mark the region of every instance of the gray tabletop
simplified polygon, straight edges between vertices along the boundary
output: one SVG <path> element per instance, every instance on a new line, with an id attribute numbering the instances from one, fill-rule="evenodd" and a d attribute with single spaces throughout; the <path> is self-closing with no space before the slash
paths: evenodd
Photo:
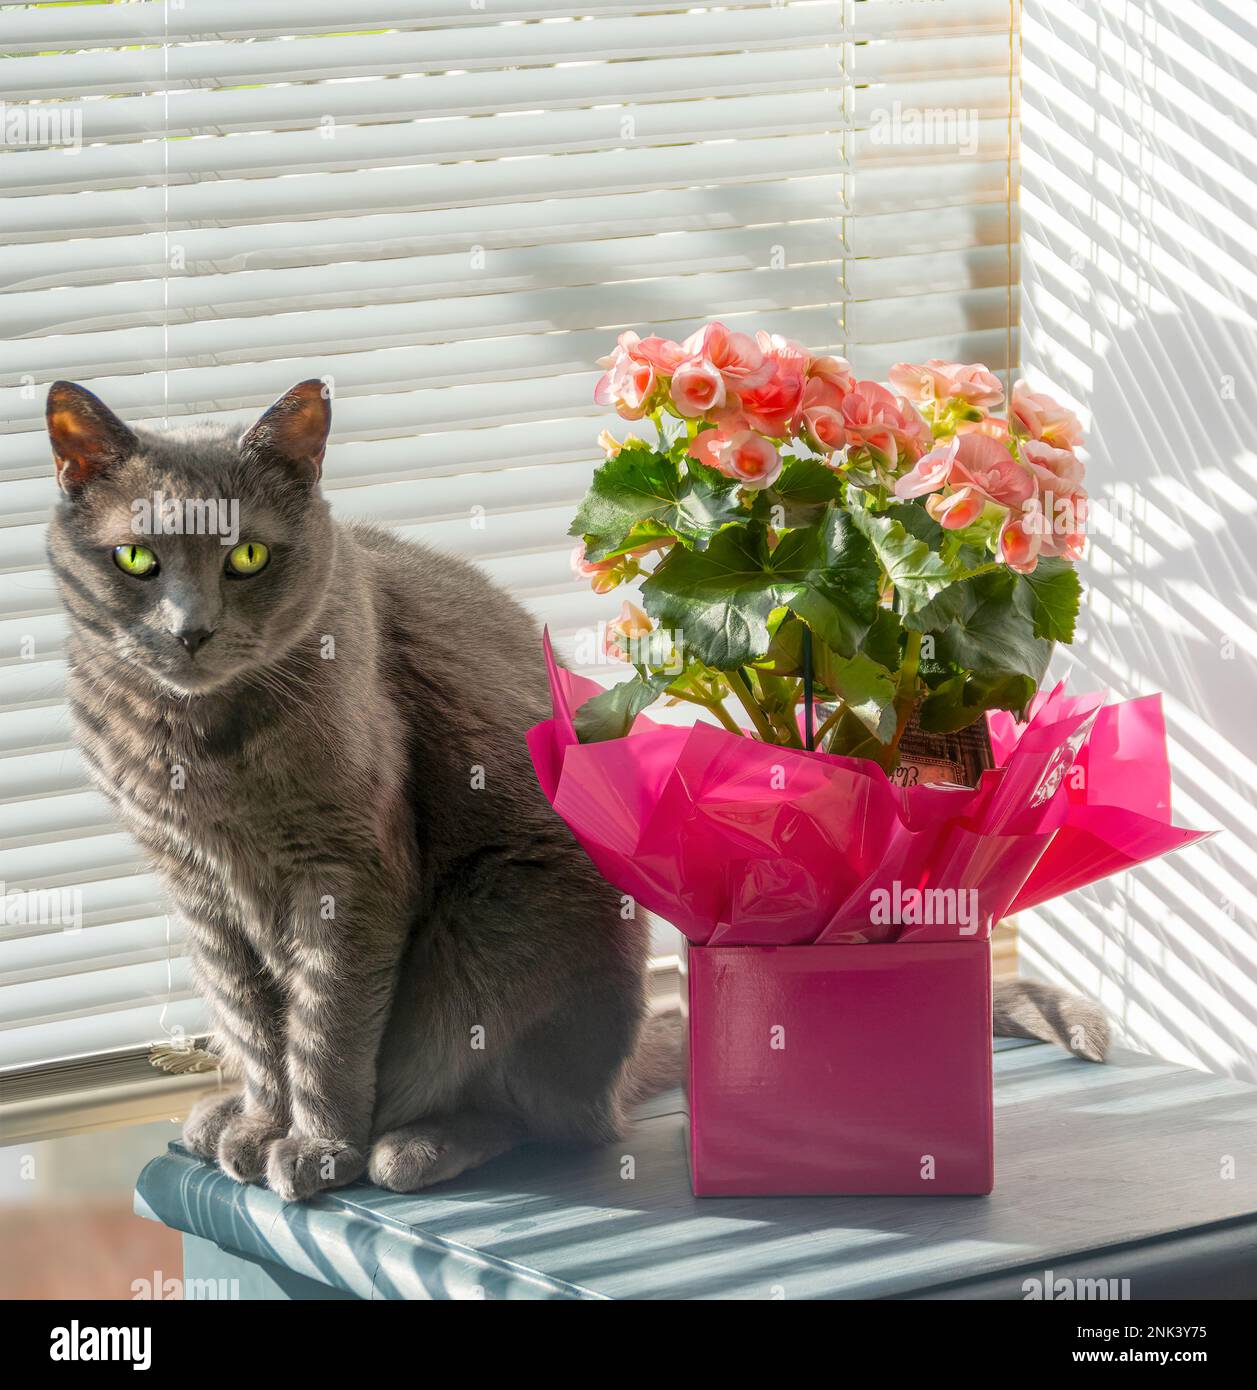
<path id="1" fill-rule="evenodd" d="M 492 1297 L 729 1298 L 1022 1297 L 1045 1285 L 1062 1296 L 1077 1279 L 1131 1280 L 1109 1288 L 1117 1296 L 1254 1296 L 1257 1287 L 1257 1088 L 1125 1052 L 1099 1067 L 1045 1045 L 1012 1043 L 996 1047 L 996 1188 L 989 1197 L 693 1198 L 688 1190 L 680 1095 L 666 1095 L 641 1108 L 625 1142 L 599 1151 L 526 1148 L 428 1193 L 397 1195 L 358 1185 L 305 1204 L 285 1204 L 265 1189 L 239 1186 L 176 1146 L 146 1167 L 137 1186 L 137 1209 L 193 1236 L 192 1248 L 217 1251 L 261 1268 L 362 1298 Z"/>

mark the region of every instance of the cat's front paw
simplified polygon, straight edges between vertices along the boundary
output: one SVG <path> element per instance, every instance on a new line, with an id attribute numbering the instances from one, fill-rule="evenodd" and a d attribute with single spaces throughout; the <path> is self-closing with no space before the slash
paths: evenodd
<path id="1" fill-rule="evenodd" d="M 367 1165 L 363 1149 L 346 1141 L 296 1135 L 289 1135 L 272 1143 L 267 1153 L 266 1176 L 268 1186 L 285 1201 L 303 1200 L 322 1190 L 348 1184 L 361 1175 Z"/>
<path id="2" fill-rule="evenodd" d="M 199 1157 L 211 1160 L 216 1159 L 219 1140 L 224 1130 L 243 1108 L 242 1092 L 238 1090 L 214 1091 L 200 1098 L 193 1107 L 184 1122 L 182 1135 L 185 1145 Z"/>
<path id="3" fill-rule="evenodd" d="M 215 1155 L 221 1169 L 236 1181 L 243 1183 L 259 1182 L 266 1174 L 269 1149 L 272 1144 L 285 1136 L 287 1127 L 279 1123 L 269 1114 L 244 1111 L 230 1118 L 220 1134 Z"/>

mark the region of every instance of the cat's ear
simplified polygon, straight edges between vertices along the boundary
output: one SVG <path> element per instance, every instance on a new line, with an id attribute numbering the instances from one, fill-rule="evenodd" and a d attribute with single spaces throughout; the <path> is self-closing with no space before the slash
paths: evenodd
<path id="1" fill-rule="evenodd" d="M 136 451 L 139 443 L 131 430 L 93 393 L 74 383 L 57 380 L 50 388 L 47 400 L 46 417 L 59 486 L 71 496 L 77 495 L 86 485 Z"/>
<path id="2" fill-rule="evenodd" d="M 307 481 L 314 482 L 319 478 L 331 421 L 331 414 L 328 387 L 321 380 L 313 379 L 298 384 L 278 400 L 240 437 L 239 446 L 242 455 L 262 461 L 277 462 L 294 470 Z"/>

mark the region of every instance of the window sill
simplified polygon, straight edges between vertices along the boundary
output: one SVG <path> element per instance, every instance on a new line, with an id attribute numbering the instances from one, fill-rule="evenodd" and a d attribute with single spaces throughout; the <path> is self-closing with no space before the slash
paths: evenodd
<path id="1" fill-rule="evenodd" d="M 7 1145 L 35 1142 L 159 1120 L 181 1118 L 200 1094 L 218 1083 L 217 1072 L 171 1075 L 158 1070 L 149 1061 L 149 1048 L 145 1047 L 49 1065 L 0 1077 L 0 1143 Z"/>

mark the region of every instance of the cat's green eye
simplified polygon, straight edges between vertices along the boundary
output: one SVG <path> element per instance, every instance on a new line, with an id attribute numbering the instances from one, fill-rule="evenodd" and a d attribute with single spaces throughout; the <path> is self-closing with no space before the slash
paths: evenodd
<path id="1" fill-rule="evenodd" d="M 269 559 L 269 548 L 263 544 L 254 542 L 245 542 L 233 547 L 227 558 L 227 573 L 239 577 L 249 577 L 258 573 L 265 567 Z"/>
<path id="2" fill-rule="evenodd" d="M 158 571 L 158 562 L 155 553 L 144 546 L 129 544 L 115 547 L 112 552 L 115 563 L 123 572 L 134 577 L 153 577 Z"/>

